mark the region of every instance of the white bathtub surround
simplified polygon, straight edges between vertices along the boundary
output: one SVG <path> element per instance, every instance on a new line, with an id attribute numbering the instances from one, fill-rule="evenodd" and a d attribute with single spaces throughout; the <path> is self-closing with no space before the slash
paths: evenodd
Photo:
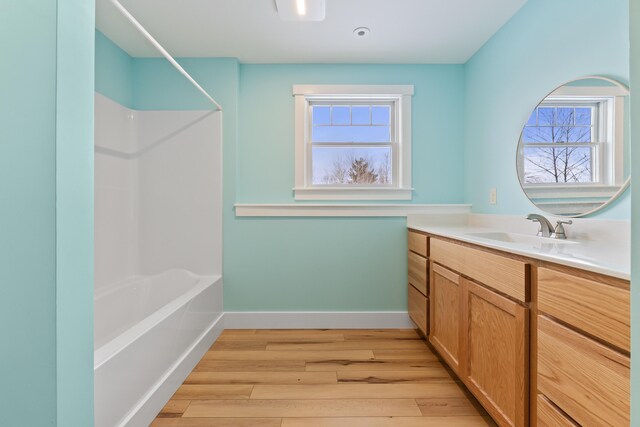
<path id="1" fill-rule="evenodd" d="M 121 282 L 133 276 L 152 275 L 177 267 L 186 269 L 199 275 L 221 274 L 222 266 L 222 212 L 221 208 L 222 186 L 222 142 L 220 113 L 208 111 L 139 111 L 128 109 L 100 94 L 96 94 L 95 115 L 95 290 Z"/>
<path id="2" fill-rule="evenodd" d="M 526 220 L 526 216 L 475 214 L 446 217 L 426 215 L 409 215 L 407 219 L 408 227 L 434 234 L 542 260 L 583 269 L 627 280 L 630 278 L 630 220 L 604 220 L 588 218 L 573 218 L 573 224 L 565 226 L 567 241 L 544 238 L 535 238 L 539 224 Z M 507 242 L 481 236 L 482 233 L 512 233 L 522 237 L 521 241 Z M 545 215 L 555 225 L 556 220 L 568 218 Z"/>
<path id="3" fill-rule="evenodd" d="M 96 93 L 95 118 L 95 281 L 94 364 L 95 426 L 147 426 L 212 344 L 222 330 L 222 141 L 220 113 L 209 111 L 137 111 L 128 109 Z"/>

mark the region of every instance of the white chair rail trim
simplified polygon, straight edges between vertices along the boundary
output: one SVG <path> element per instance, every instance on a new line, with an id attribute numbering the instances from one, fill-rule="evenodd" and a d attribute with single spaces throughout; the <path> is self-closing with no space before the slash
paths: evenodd
<path id="1" fill-rule="evenodd" d="M 234 205 L 236 217 L 405 217 L 410 214 L 467 214 L 471 212 L 471 204 L 321 204 L 317 203 L 281 204 L 247 204 L 239 203 Z"/>

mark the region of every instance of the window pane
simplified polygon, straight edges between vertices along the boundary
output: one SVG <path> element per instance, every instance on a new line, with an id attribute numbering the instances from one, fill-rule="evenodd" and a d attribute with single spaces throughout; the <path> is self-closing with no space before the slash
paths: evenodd
<path id="1" fill-rule="evenodd" d="M 592 170 L 592 160 L 593 152 L 591 147 L 531 147 L 524 149 L 524 165 L 525 183 L 529 184 L 544 183 L 593 183 Z"/>
<path id="2" fill-rule="evenodd" d="M 591 125 L 592 123 L 592 109 L 590 108 L 576 108 L 575 111 L 575 121 L 576 125 Z"/>
<path id="3" fill-rule="evenodd" d="M 372 123 L 376 125 L 390 125 L 390 106 L 372 106 Z"/>
<path id="4" fill-rule="evenodd" d="M 350 107 L 346 106 L 332 106 L 332 125 L 346 125 L 350 124 Z"/>
<path id="5" fill-rule="evenodd" d="M 526 126 L 535 126 L 537 122 L 537 109 L 534 109 L 526 124 Z"/>
<path id="6" fill-rule="evenodd" d="M 367 125 L 371 124 L 370 109 L 369 105 L 365 107 L 359 106 L 353 106 L 351 111 L 352 117 L 352 124 L 357 125 Z"/>
<path id="7" fill-rule="evenodd" d="M 554 124 L 554 116 L 555 108 L 543 107 L 539 107 L 538 110 L 538 124 L 541 125 L 550 125 Z"/>
<path id="8" fill-rule="evenodd" d="M 592 135 L 592 128 L 585 126 L 573 126 L 569 131 L 569 142 L 593 142 Z"/>
<path id="9" fill-rule="evenodd" d="M 571 131 L 572 127 L 562 127 L 558 126 L 556 127 L 552 127 L 551 129 L 553 138 L 553 142 L 556 142 L 560 143 L 564 142 L 568 142 L 569 136 L 569 132 Z"/>
<path id="10" fill-rule="evenodd" d="M 552 127 L 525 127 L 523 131 L 523 139 L 525 143 L 544 143 L 553 142 Z"/>
<path id="11" fill-rule="evenodd" d="M 573 125 L 573 108 L 557 108 L 556 115 L 556 124 L 558 125 L 569 126 Z"/>
<path id="12" fill-rule="evenodd" d="M 312 142 L 317 143 L 327 142 L 344 143 L 373 143 L 390 142 L 390 126 L 314 126 L 312 129 Z"/>
<path id="13" fill-rule="evenodd" d="M 313 120 L 313 124 L 318 125 L 330 125 L 330 106 L 312 106 Z"/>
<path id="14" fill-rule="evenodd" d="M 312 150 L 312 167 L 313 185 L 377 184 L 381 185 L 392 184 L 392 176 L 391 147 L 365 147 L 361 148 L 345 147 L 322 147 L 314 146 Z"/>

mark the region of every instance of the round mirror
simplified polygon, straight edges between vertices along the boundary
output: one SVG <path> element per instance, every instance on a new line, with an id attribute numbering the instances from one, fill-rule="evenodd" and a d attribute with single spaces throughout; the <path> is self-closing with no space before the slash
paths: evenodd
<path id="1" fill-rule="evenodd" d="M 629 91 L 626 86 L 612 79 L 592 76 L 574 80 L 555 89 L 534 108 L 522 130 L 518 146 L 516 163 L 519 180 L 523 190 L 529 199 L 540 209 L 551 214 L 574 217 L 587 215 L 603 208 L 624 192 L 629 183 Z"/>

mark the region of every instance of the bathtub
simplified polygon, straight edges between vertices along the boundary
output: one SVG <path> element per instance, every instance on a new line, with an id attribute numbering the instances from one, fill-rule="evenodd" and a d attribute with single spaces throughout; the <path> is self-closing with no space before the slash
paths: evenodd
<path id="1" fill-rule="evenodd" d="M 94 367 L 95 427 L 130 426 L 147 426 L 221 332 L 222 300 L 222 280 L 220 276 L 197 276 L 186 270 L 175 269 L 153 276 L 134 277 L 96 292 L 94 300 Z"/>

